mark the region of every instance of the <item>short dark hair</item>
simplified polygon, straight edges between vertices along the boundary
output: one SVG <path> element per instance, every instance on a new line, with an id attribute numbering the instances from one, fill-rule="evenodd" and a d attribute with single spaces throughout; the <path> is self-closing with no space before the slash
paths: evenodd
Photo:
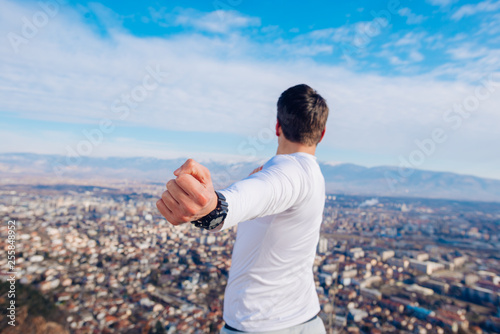
<path id="1" fill-rule="evenodd" d="M 288 89 L 282 93 L 277 103 L 277 118 L 281 126 L 285 138 L 291 141 L 311 146 L 319 143 L 327 121 L 329 110 L 325 99 L 309 86 L 305 84 L 299 84 Z"/>

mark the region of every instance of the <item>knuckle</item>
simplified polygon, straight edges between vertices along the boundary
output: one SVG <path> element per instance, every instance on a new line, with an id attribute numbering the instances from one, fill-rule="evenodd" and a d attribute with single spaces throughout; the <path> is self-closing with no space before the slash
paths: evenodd
<path id="1" fill-rule="evenodd" d="M 179 221 L 179 219 L 182 215 L 180 214 L 178 210 L 174 210 L 173 212 L 172 210 L 172 220 L 175 221 Z"/>
<path id="2" fill-rule="evenodd" d="M 186 206 L 185 208 L 185 212 L 188 216 L 192 216 L 196 214 L 197 210 L 192 206 Z"/>
<path id="3" fill-rule="evenodd" d="M 167 222 L 171 223 L 172 222 L 172 218 L 171 215 L 170 215 L 167 213 L 166 212 L 163 216 L 167 221 Z"/>
<path id="4" fill-rule="evenodd" d="M 209 197 L 205 194 L 199 194 L 198 197 L 198 202 L 201 206 L 205 206 L 209 201 Z"/>
<path id="5" fill-rule="evenodd" d="M 187 174 L 180 174 L 177 178 L 177 180 L 173 180 L 174 182 L 176 181 L 181 182 L 181 183 L 185 181 L 188 176 Z"/>
<path id="6" fill-rule="evenodd" d="M 175 181 L 176 180 L 172 179 L 168 181 L 166 185 L 167 189 L 172 188 L 175 183 Z"/>
<path id="7" fill-rule="evenodd" d="M 165 201 L 168 200 L 169 194 L 169 192 L 168 191 L 164 191 L 161 197 L 163 198 L 161 199 Z"/>
<path id="8" fill-rule="evenodd" d="M 186 223 L 191 221 L 191 218 L 190 218 L 186 216 L 183 216 L 179 219 L 184 223 Z"/>
<path id="9" fill-rule="evenodd" d="M 179 217 L 184 215 L 188 215 L 189 214 L 187 206 L 182 202 L 179 202 L 179 204 L 177 208 L 175 209 L 177 209 L 179 213 Z"/>

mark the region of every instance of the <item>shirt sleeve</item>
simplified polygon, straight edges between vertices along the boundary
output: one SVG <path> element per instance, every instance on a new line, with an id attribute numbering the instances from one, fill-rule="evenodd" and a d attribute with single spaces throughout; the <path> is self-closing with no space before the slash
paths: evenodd
<path id="1" fill-rule="evenodd" d="M 261 217 L 280 213 L 292 207 L 299 200 L 300 195 L 304 193 L 303 189 L 304 185 L 304 173 L 299 164 L 291 158 L 277 155 L 264 165 L 262 170 L 242 180 L 235 183 L 229 187 L 220 191 L 226 198 L 228 205 L 228 213 L 221 230 L 227 229 L 241 222 L 250 220 Z"/>

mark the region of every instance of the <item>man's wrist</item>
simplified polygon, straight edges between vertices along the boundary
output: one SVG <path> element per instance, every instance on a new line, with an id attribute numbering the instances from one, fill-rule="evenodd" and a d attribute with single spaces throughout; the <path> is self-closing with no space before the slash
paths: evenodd
<path id="1" fill-rule="evenodd" d="M 219 199 L 218 194 L 215 190 L 214 192 L 214 196 L 212 196 L 211 204 L 209 205 L 209 209 L 210 209 L 207 215 L 215 210 L 216 210 L 218 203 Z"/>
<path id="2" fill-rule="evenodd" d="M 197 220 L 190 222 L 197 227 L 209 230 L 213 230 L 218 227 L 222 225 L 227 215 L 228 211 L 228 205 L 225 196 L 219 192 L 215 192 L 216 196 L 215 197 L 215 208 L 211 211 L 205 216 Z"/>

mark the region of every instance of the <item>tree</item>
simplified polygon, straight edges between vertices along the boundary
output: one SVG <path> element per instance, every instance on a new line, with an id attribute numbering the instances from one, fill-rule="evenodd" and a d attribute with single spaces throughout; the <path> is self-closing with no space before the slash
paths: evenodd
<path id="1" fill-rule="evenodd" d="M 166 331 L 164 327 L 161 323 L 160 321 L 157 321 L 154 327 L 153 327 L 149 330 L 148 334 L 166 334 Z"/>

